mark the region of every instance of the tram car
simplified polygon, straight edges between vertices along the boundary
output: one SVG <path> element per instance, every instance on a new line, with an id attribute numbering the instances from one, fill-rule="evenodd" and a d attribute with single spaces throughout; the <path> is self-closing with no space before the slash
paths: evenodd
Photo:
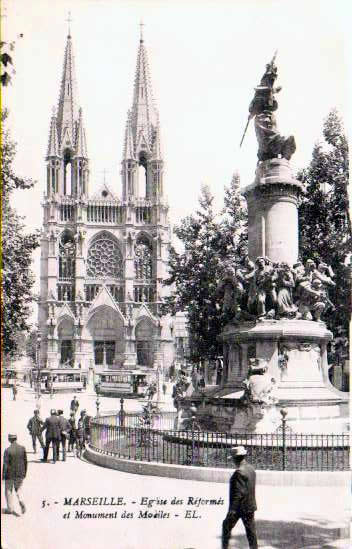
<path id="1" fill-rule="evenodd" d="M 87 373 L 76 368 L 66 368 L 62 369 L 50 369 L 32 370 L 32 378 L 35 384 L 40 384 L 40 388 L 41 392 L 54 393 L 69 391 L 70 392 L 78 392 L 86 389 L 87 381 Z"/>
<path id="2" fill-rule="evenodd" d="M 146 391 L 148 384 L 147 374 L 140 372 L 133 372 L 129 370 L 120 370 L 118 371 L 109 370 L 96 373 L 96 377 L 95 388 L 97 393 L 106 396 L 121 396 L 133 398 L 141 398 L 145 396 Z"/>

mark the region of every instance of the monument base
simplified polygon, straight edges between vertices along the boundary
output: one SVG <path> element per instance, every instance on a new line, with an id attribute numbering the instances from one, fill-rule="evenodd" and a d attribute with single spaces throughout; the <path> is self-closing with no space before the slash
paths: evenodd
<path id="1" fill-rule="evenodd" d="M 221 387 L 194 393 L 184 401 L 184 408 L 188 406 L 187 401 L 198 403 L 197 418 L 205 430 L 221 431 L 232 433 L 273 433 L 280 426 L 280 411 L 283 407 L 287 412 L 287 424 L 294 433 L 313 433 L 336 434 L 349 431 L 348 395 L 332 386 L 329 380 L 326 347 L 333 334 L 327 330 L 325 323 L 305 320 L 285 319 L 240 323 L 227 326 L 222 334 L 224 345 L 224 381 Z M 254 358 L 264 373 L 248 376 L 250 365 Z"/>

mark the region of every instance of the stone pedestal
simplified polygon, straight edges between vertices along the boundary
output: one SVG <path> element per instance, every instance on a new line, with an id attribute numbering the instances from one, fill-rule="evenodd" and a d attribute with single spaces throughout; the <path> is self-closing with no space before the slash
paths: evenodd
<path id="1" fill-rule="evenodd" d="M 348 419 L 348 396 L 333 387 L 328 378 L 328 370 L 326 346 L 332 335 L 326 328 L 324 323 L 301 320 L 264 320 L 256 323 L 242 323 L 238 325 L 228 325 L 222 335 L 224 343 L 224 370 L 226 377 L 222 387 L 215 393 L 209 394 L 208 404 L 204 404 L 199 410 L 201 416 L 208 416 L 212 418 L 214 430 L 225 430 L 229 432 L 266 433 L 274 432 L 280 422 L 279 409 L 284 408 L 288 411 L 287 420 L 290 427 L 295 433 L 338 433 L 347 431 Z M 265 396 L 248 403 L 245 398 L 245 381 L 247 377 L 250 359 L 255 357 L 267 370 L 264 376 L 258 377 L 256 392 Z M 266 402 L 262 402 L 268 394 L 272 397 Z M 283 363 L 280 359 L 283 354 L 287 357 Z"/>
<path id="2" fill-rule="evenodd" d="M 274 262 L 280 262 L 284 261 L 292 265 L 297 261 L 298 253 L 298 213 L 297 209 L 298 197 L 302 189 L 301 183 L 293 177 L 289 162 L 280 157 L 258 163 L 254 183 L 246 187 L 243 193 L 246 198 L 248 206 L 248 249 L 249 257 L 253 261 L 258 257 L 268 257 Z"/>

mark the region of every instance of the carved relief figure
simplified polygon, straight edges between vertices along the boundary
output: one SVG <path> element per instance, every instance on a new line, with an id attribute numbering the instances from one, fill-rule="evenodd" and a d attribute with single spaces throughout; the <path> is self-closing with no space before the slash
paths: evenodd
<path id="1" fill-rule="evenodd" d="M 225 268 L 224 275 L 217 288 L 217 292 L 219 296 L 222 296 L 222 313 L 228 320 L 240 312 L 240 302 L 244 289 L 240 280 L 236 273 L 235 269 L 228 265 Z"/>
<path id="2" fill-rule="evenodd" d="M 296 316 L 297 308 L 293 303 L 292 290 L 295 285 L 294 277 L 292 271 L 287 263 L 283 262 L 279 266 L 277 270 L 277 315 L 280 317 L 284 317 L 293 318 Z"/>
<path id="3" fill-rule="evenodd" d="M 258 317 L 273 317 L 275 312 L 273 307 L 277 300 L 275 283 L 277 278 L 277 275 L 269 259 L 262 257 L 258 257 L 255 263 L 256 267 L 254 276 L 256 297 L 255 300 Z M 268 308 L 268 303 L 269 305 L 269 311 Z"/>

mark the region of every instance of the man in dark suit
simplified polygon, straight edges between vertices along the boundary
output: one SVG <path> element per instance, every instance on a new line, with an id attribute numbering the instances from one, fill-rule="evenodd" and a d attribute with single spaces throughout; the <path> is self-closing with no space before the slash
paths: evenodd
<path id="1" fill-rule="evenodd" d="M 60 426 L 60 440 L 62 447 L 62 460 L 65 461 L 66 459 L 66 443 L 69 437 L 70 429 L 71 431 L 71 426 L 68 420 L 63 416 L 63 412 L 62 410 L 58 410 L 58 418 Z M 58 458 L 59 460 L 59 455 Z"/>
<path id="2" fill-rule="evenodd" d="M 26 508 L 21 496 L 21 491 L 23 480 L 26 476 L 27 470 L 27 456 L 25 448 L 17 443 L 17 435 L 9 434 L 8 438 L 10 445 L 4 452 L 2 477 L 5 482 L 5 494 L 7 505 L 6 513 L 19 516 L 17 512 L 13 509 L 12 501 L 12 497 L 14 493 L 16 494 L 21 508 L 22 513 L 25 513 Z"/>
<path id="3" fill-rule="evenodd" d="M 250 549 L 257 549 L 258 547 L 255 524 L 254 515 L 257 508 L 256 503 L 255 494 L 256 474 L 254 468 L 246 461 L 245 457 L 247 454 L 246 449 L 242 446 L 231 448 L 231 454 L 234 460 L 236 470 L 230 479 L 229 502 L 229 509 L 222 527 L 222 549 L 228 549 L 232 529 L 236 524 L 239 519 L 241 519 L 245 527 L 247 537 Z"/>
<path id="4" fill-rule="evenodd" d="M 40 410 L 36 409 L 32 418 L 28 421 L 27 428 L 32 438 L 33 450 L 35 454 L 36 452 L 36 439 L 38 438 L 40 444 L 44 452 L 44 444 L 42 434 L 43 421 L 41 419 L 39 415 L 39 411 Z"/>
<path id="5" fill-rule="evenodd" d="M 56 463 L 59 455 L 59 447 L 61 435 L 61 431 L 59 419 L 57 416 L 55 409 L 52 409 L 50 417 L 46 419 L 43 427 L 42 431 L 46 430 L 46 440 L 43 459 L 40 461 L 47 462 L 48 454 L 51 441 L 53 446 L 53 462 Z"/>

